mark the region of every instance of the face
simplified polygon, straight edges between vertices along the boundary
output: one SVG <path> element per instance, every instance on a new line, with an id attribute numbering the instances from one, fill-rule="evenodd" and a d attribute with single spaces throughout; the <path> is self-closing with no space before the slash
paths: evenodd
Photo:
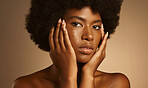
<path id="1" fill-rule="evenodd" d="M 100 14 L 98 13 L 93 13 L 91 9 L 89 7 L 85 7 L 79 10 L 75 9 L 71 9 L 67 11 L 64 18 L 66 22 L 66 27 L 68 31 L 70 40 L 76 54 L 77 60 L 78 62 L 83 63 L 87 63 L 91 58 L 96 51 L 96 50 L 98 47 L 99 43 L 101 39 L 101 29 L 100 31 L 101 25 L 102 23 Z"/>

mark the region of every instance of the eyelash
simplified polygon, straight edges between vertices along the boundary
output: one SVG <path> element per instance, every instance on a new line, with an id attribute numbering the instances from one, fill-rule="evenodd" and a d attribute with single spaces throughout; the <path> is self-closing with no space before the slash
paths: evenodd
<path id="1" fill-rule="evenodd" d="M 81 23 L 75 22 L 70 23 L 72 24 L 72 26 L 78 27 L 78 24 L 83 27 L 83 25 Z"/>
<path id="2" fill-rule="evenodd" d="M 71 23 L 73 27 L 74 26 L 74 27 L 79 27 L 80 26 L 83 27 L 83 25 L 80 23 L 79 22 L 73 22 Z M 96 29 L 96 30 L 99 30 L 102 27 L 98 25 L 93 25 L 92 28 Z M 78 26 L 78 25 L 80 25 Z M 98 27 L 98 28 L 97 27 Z"/>
<path id="3" fill-rule="evenodd" d="M 99 30 L 101 27 L 98 25 L 94 25 L 93 28 L 97 30 Z M 99 28 L 96 28 L 97 27 Z"/>

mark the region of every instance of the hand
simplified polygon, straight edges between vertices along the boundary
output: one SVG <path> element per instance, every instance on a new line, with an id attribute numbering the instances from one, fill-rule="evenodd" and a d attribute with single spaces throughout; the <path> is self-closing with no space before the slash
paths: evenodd
<path id="1" fill-rule="evenodd" d="M 98 67 L 101 63 L 105 57 L 105 53 L 106 47 L 107 42 L 108 32 L 104 35 L 104 33 L 103 24 L 101 28 L 102 38 L 102 42 L 99 48 L 92 57 L 89 62 L 84 65 L 82 69 L 82 75 L 84 72 L 85 75 L 88 74 L 87 76 L 90 75 L 88 76 L 93 77 L 95 72 L 96 71 Z"/>
<path id="2" fill-rule="evenodd" d="M 55 65 L 57 69 L 61 74 L 62 76 L 67 77 L 74 76 L 72 75 L 77 74 L 77 69 L 76 56 L 73 48 L 69 39 L 68 33 L 66 28 L 66 24 L 64 20 L 62 22 L 61 19 L 59 19 L 58 23 L 56 28 L 53 27 L 50 32 L 49 37 L 50 54 L 52 60 L 54 65 Z"/>

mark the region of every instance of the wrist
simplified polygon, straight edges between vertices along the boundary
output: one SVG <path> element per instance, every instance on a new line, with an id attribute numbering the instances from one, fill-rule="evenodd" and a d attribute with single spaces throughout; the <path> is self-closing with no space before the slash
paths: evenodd
<path id="1" fill-rule="evenodd" d="M 67 76 L 61 76 L 61 78 L 60 82 L 61 80 L 60 84 L 60 88 L 77 88 L 77 76 L 69 76 L 71 77 Z"/>
<path id="2" fill-rule="evenodd" d="M 82 78 L 93 79 L 94 79 L 94 75 L 91 73 L 84 71 L 81 73 L 82 77 Z"/>
<path id="3" fill-rule="evenodd" d="M 77 70 L 72 69 L 67 71 L 61 72 L 61 76 L 65 78 L 77 77 Z"/>
<path id="4" fill-rule="evenodd" d="M 90 77 L 94 77 L 94 73 L 91 69 L 87 69 L 83 68 L 82 71 L 82 75 Z"/>
<path id="5" fill-rule="evenodd" d="M 69 83 L 74 82 L 78 81 L 77 80 L 77 76 L 61 76 L 61 82 Z"/>
<path id="6" fill-rule="evenodd" d="M 61 74 L 61 79 L 63 80 L 67 80 L 68 81 L 77 79 L 77 72 L 72 72 L 68 73 L 68 72 L 64 74 Z"/>

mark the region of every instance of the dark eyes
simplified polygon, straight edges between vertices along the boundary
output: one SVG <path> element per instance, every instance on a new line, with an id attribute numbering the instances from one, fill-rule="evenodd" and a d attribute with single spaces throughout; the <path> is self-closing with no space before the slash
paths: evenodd
<path id="1" fill-rule="evenodd" d="M 73 25 L 71 26 L 78 27 L 82 26 L 83 28 L 83 25 L 77 22 L 72 22 L 71 24 Z"/>
<path id="2" fill-rule="evenodd" d="M 94 25 L 93 28 L 97 30 L 99 30 L 101 27 L 98 25 Z"/>
<path id="3" fill-rule="evenodd" d="M 72 26 L 77 27 L 83 27 L 83 25 L 81 23 L 77 22 L 72 22 L 72 24 L 71 22 Z M 99 25 L 93 25 L 92 28 L 98 30 L 101 28 Z"/>

